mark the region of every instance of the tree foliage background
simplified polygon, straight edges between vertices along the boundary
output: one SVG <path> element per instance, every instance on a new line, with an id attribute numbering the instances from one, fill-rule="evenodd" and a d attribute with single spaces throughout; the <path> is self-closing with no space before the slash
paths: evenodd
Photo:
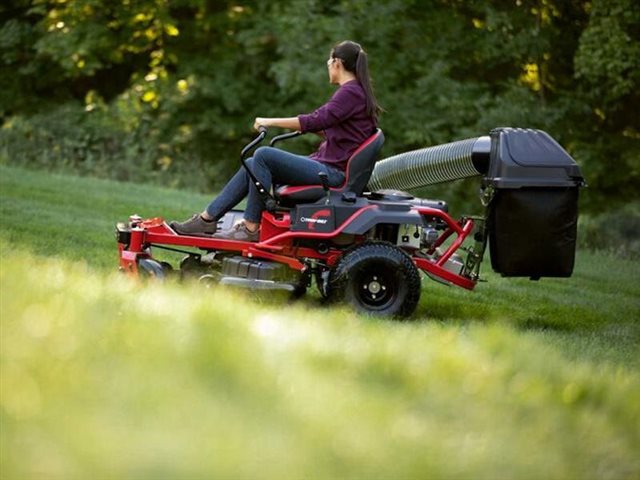
<path id="1" fill-rule="evenodd" d="M 249 139 L 254 116 L 289 116 L 314 110 L 331 95 L 325 64 L 331 45 L 345 38 L 359 41 L 368 52 L 377 95 L 386 112 L 380 121 L 388 139 L 383 155 L 485 134 L 496 126 L 540 127 L 558 140 L 579 161 L 590 186 L 583 194 L 584 207 L 596 213 L 635 197 L 640 187 L 640 8 L 636 0 L 489 0 L 361 0 L 328 2 L 324 0 L 259 1 L 191 0 L 4 0 L 0 9 L 0 158 L 5 162 L 114 178 L 210 190 L 218 188 L 237 166 L 239 147 Z M 447 193 L 463 201 L 476 194 L 464 183 L 447 187 Z M 303 137 L 289 146 L 300 151 L 311 151 L 315 139 Z"/>

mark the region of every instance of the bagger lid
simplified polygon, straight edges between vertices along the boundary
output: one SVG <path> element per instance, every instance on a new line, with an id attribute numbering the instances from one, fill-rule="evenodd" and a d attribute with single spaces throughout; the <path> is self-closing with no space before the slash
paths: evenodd
<path id="1" fill-rule="evenodd" d="M 484 180 L 484 185 L 491 185 L 498 188 L 545 187 L 577 187 L 585 184 L 579 167 L 570 155 L 549 135 L 545 131 L 530 129 L 508 128 L 498 128 L 491 131 L 491 149 L 489 170 Z"/>

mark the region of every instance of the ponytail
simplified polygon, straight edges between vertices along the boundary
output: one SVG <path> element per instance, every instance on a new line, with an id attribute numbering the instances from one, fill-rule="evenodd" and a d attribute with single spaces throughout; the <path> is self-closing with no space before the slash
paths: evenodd
<path id="1" fill-rule="evenodd" d="M 378 116 L 381 112 L 381 108 L 377 103 L 372 86 L 368 66 L 368 60 L 366 52 L 362 49 L 357 53 L 356 66 L 356 76 L 362 87 L 365 92 L 367 113 L 372 117 L 377 120 Z"/>
<path id="2" fill-rule="evenodd" d="M 340 58 L 346 70 L 354 73 L 365 93 L 366 105 L 367 114 L 373 118 L 377 122 L 378 116 L 383 110 L 378 104 L 373 91 L 372 84 L 369 72 L 367 55 L 360 45 L 351 41 L 345 41 L 336 45 L 331 52 L 331 58 Z"/>

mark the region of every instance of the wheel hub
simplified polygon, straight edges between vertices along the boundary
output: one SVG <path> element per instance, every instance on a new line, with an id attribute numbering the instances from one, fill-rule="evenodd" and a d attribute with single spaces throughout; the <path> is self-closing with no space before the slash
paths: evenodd
<path id="1" fill-rule="evenodd" d="M 373 276 L 370 282 L 363 285 L 364 289 L 368 291 L 372 296 L 372 298 L 376 298 L 375 296 L 382 291 L 386 290 L 386 286 L 379 281 L 377 276 Z"/>
<path id="2" fill-rule="evenodd" d="M 371 281 L 368 286 L 368 290 L 373 294 L 376 294 L 380 292 L 381 288 L 381 287 L 380 283 L 376 281 Z"/>
<path id="3" fill-rule="evenodd" d="M 381 277 L 377 275 L 365 275 L 361 282 L 362 288 L 360 297 L 364 303 L 370 306 L 379 306 L 387 302 L 393 293 L 389 290 L 385 281 L 384 275 Z"/>

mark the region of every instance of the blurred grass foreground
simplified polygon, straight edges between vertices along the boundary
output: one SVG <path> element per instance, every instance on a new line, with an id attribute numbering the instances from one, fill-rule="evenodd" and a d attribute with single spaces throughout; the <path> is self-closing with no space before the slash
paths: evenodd
<path id="1" fill-rule="evenodd" d="M 636 478 L 640 470 L 640 377 L 636 369 L 581 360 L 569 361 L 542 337 L 527 336 L 505 324 L 396 323 L 359 318 L 341 309 L 331 312 L 250 302 L 235 292 L 205 290 L 196 285 L 139 285 L 115 275 L 96 274 L 85 266 L 14 253 L 2 245 L 1 458 L 3 479 L 53 478 L 453 478 Z"/>
<path id="2" fill-rule="evenodd" d="M 412 322 L 400 322 L 362 317 L 346 309 L 324 307 L 315 296 L 292 304 L 247 293 L 180 283 L 135 283 L 117 274 L 113 222 L 130 213 L 182 216 L 206 198 L 190 193 L 93 179 L 54 175 L 0 166 L 0 479 L 212 478 L 283 479 L 296 478 L 592 478 L 631 479 L 640 477 L 640 308 L 638 261 L 580 250 L 572 279 L 503 279 L 492 273 L 487 258 L 483 272 L 488 280 L 471 293 L 425 281 L 421 301 Z"/>

